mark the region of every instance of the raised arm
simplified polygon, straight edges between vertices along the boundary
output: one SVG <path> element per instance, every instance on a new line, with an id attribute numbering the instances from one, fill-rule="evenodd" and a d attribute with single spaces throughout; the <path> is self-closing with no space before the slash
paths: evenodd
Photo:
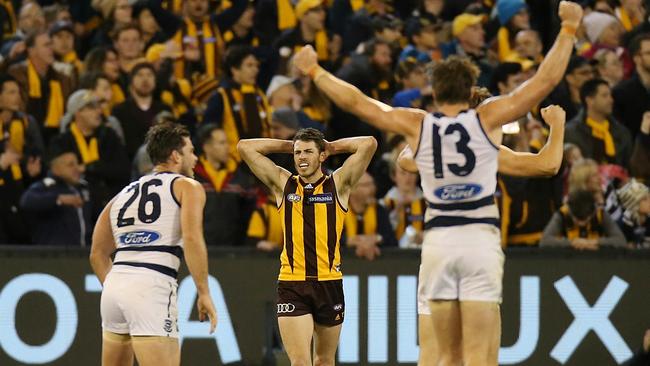
<path id="1" fill-rule="evenodd" d="M 291 174 L 291 173 L 272 162 L 266 155 L 273 153 L 293 153 L 293 145 L 292 141 L 275 139 L 261 138 L 259 139 L 248 139 L 240 140 L 237 147 L 241 157 L 250 168 L 257 178 L 261 180 L 268 188 L 272 190 L 275 196 L 281 195 L 285 185 Z"/>
<path id="2" fill-rule="evenodd" d="M 109 273 L 112 267 L 112 263 L 111 254 L 116 250 L 116 245 L 112 233 L 110 221 L 110 211 L 113 201 L 110 201 L 102 211 L 94 227 L 92 238 L 92 244 L 89 258 L 91 266 L 99 281 L 103 284 L 107 274 Z"/>
<path id="3" fill-rule="evenodd" d="M 508 95 L 489 99 L 484 102 L 477 108 L 482 124 L 489 132 L 522 116 L 539 103 L 550 93 L 561 80 L 564 74 L 574 46 L 575 32 L 579 26 L 582 16 L 582 8 L 576 3 L 561 0 L 558 13 L 562 21 L 562 28 L 555 41 L 554 45 L 545 57 L 535 75 Z"/>
<path id="4" fill-rule="evenodd" d="M 330 155 L 344 153 L 351 153 L 352 155 L 346 159 L 342 166 L 333 173 L 339 197 L 345 205 L 351 189 L 359 180 L 366 170 L 377 148 L 377 142 L 374 137 L 365 136 L 359 137 L 345 138 L 329 143 L 327 148 Z"/>
<path id="5" fill-rule="evenodd" d="M 210 333 L 214 331 L 217 321 L 216 312 L 210 294 L 208 282 L 208 267 L 207 250 L 203 232 L 203 215 L 206 198 L 206 194 L 201 184 L 194 180 L 187 178 L 180 178 L 174 182 L 173 190 L 180 203 L 180 217 L 185 261 L 196 286 L 198 296 L 197 303 L 199 318 L 202 322 L 207 316 L 211 322 Z"/>
<path id="6" fill-rule="evenodd" d="M 542 109 L 541 113 L 544 120 L 550 127 L 550 133 L 547 141 L 543 148 L 536 154 L 530 153 L 516 152 L 501 144 L 498 156 L 498 171 L 503 174 L 514 176 L 530 177 L 537 176 L 553 176 L 558 172 L 562 162 L 565 121 L 565 111 L 559 106 L 553 105 Z"/>
<path id="7" fill-rule="evenodd" d="M 427 113 L 421 110 L 402 108 L 394 108 L 381 102 L 364 95 L 358 88 L 334 76 L 318 65 L 316 53 L 311 46 L 304 46 L 296 55 L 293 62 L 303 73 L 310 76 L 314 81 L 317 87 L 322 91 L 340 108 L 354 115 L 379 129 L 403 135 L 409 143 L 417 143 L 420 129 L 420 122 Z"/>

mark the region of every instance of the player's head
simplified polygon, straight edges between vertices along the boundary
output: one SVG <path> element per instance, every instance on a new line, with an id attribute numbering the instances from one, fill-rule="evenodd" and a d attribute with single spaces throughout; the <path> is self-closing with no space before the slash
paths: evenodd
<path id="1" fill-rule="evenodd" d="M 295 168 L 298 173 L 301 177 L 308 178 L 319 172 L 322 164 L 325 160 L 327 156 L 325 150 L 326 144 L 323 133 L 313 128 L 306 128 L 298 131 L 293 139 L 294 160 Z"/>
<path id="2" fill-rule="evenodd" d="M 194 176 L 193 170 L 198 159 L 194 152 L 194 148 L 188 130 L 183 126 L 178 124 L 167 122 L 163 122 L 150 128 L 146 136 L 147 152 L 151 159 L 153 165 L 158 166 L 163 165 L 165 169 L 190 177 Z"/>
<path id="3" fill-rule="evenodd" d="M 472 88 L 475 84 L 479 74 L 479 68 L 467 58 L 455 56 L 451 56 L 446 60 L 439 62 L 432 66 L 431 73 L 433 93 L 438 106 L 446 104 L 458 104 L 469 103 L 472 93 Z"/>

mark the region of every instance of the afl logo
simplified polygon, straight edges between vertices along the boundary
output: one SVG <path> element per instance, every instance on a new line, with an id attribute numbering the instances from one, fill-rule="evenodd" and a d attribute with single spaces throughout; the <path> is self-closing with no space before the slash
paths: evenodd
<path id="1" fill-rule="evenodd" d="M 291 303 L 284 303 L 280 304 L 277 304 L 277 312 L 278 314 L 287 313 L 293 313 L 291 312 L 295 311 L 295 305 Z"/>
<path id="2" fill-rule="evenodd" d="M 478 195 L 482 192 L 482 186 L 475 184 L 451 184 L 439 188 L 434 191 L 434 195 L 440 199 L 446 201 L 456 201 L 468 199 L 474 197 Z"/>
<path id="3" fill-rule="evenodd" d="M 156 232 L 150 231 L 136 231 L 132 232 L 126 233 L 119 236 L 119 242 L 124 245 L 143 244 L 149 244 L 159 239 L 160 238 L 160 234 Z"/>
<path id="4" fill-rule="evenodd" d="M 301 200 L 301 196 L 293 193 L 287 195 L 287 200 L 294 203 L 302 201 Z"/>

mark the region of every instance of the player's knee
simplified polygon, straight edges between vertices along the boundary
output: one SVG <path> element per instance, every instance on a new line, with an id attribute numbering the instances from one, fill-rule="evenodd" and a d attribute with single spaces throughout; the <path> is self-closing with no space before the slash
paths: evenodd
<path id="1" fill-rule="evenodd" d="M 317 355 L 315 358 L 314 366 L 334 366 L 335 362 L 334 357 L 324 356 Z"/>
<path id="2" fill-rule="evenodd" d="M 451 352 L 446 354 L 441 354 L 438 358 L 438 360 L 437 365 L 442 366 L 459 366 L 463 365 L 463 358 L 461 353 L 455 352 Z"/>

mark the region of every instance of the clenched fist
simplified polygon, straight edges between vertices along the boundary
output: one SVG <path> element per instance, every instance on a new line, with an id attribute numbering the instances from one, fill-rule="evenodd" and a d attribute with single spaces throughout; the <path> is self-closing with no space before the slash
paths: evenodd
<path id="1" fill-rule="evenodd" d="M 562 107 L 555 105 L 551 105 L 541 110 L 541 115 L 545 122 L 551 127 L 564 125 L 566 121 L 566 114 Z"/>
<path id="2" fill-rule="evenodd" d="M 583 15 L 583 11 L 582 7 L 578 4 L 573 2 L 567 1 L 561 1 L 559 6 L 558 15 L 562 21 L 562 25 L 566 25 L 571 26 L 577 29 L 579 26 Z"/>
<path id="3" fill-rule="evenodd" d="M 303 74 L 307 74 L 318 65 L 317 54 L 315 50 L 309 45 L 307 45 L 300 50 L 294 57 L 293 62 L 294 66 L 298 68 Z"/>

